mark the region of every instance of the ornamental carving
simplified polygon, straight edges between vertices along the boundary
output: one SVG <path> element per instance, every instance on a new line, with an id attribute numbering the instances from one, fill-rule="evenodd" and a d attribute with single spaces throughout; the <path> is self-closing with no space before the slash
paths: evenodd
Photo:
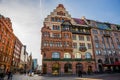
<path id="1" fill-rule="evenodd" d="M 87 48 L 85 47 L 81 47 L 78 49 L 82 52 L 88 51 L 87 50 Z"/>

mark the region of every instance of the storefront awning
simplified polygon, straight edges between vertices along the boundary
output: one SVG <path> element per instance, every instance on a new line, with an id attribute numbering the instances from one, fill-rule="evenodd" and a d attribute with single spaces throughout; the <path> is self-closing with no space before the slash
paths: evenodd
<path id="1" fill-rule="evenodd" d="M 113 66 L 120 66 L 120 62 L 116 62 L 113 64 L 103 64 L 104 67 Z"/>

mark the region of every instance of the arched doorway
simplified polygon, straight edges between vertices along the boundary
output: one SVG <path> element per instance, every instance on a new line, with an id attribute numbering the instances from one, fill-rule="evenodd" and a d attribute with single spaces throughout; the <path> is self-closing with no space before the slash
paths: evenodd
<path id="1" fill-rule="evenodd" d="M 64 72 L 67 73 L 72 73 L 72 64 L 68 63 L 67 62 L 64 66 Z"/>
<path id="2" fill-rule="evenodd" d="M 102 61 L 100 58 L 98 61 L 98 66 L 99 72 L 103 72 Z"/>
<path id="3" fill-rule="evenodd" d="M 46 74 L 47 72 L 47 65 L 45 64 L 43 64 L 43 74 Z"/>
<path id="4" fill-rule="evenodd" d="M 54 63 L 52 66 L 52 74 L 56 74 L 55 75 L 59 74 L 59 71 L 60 67 L 59 63 Z"/>
<path id="5" fill-rule="evenodd" d="M 83 65 L 81 63 L 77 63 L 76 66 L 76 73 L 78 73 L 78 71 L 83 71 Z"/>
<path id="6" fill-rule="evenodd" d="M 88 74 L 91 74 L 93 72 L 92 67 L 90 64 L 88 67 Z"/>
<path id="7" fill-rule="evenodd" d="M 101 64 L 98 65 L 99 72 L 103 72 L 103 69 Z"/>

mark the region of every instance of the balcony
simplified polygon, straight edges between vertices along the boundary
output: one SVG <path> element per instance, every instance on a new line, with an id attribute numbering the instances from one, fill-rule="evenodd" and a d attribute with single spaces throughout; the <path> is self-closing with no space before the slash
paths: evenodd
<path id="1" fill-rule="evenodd" d="M 74 34 L 81 34 L 86 35 L 90 35 L 90 32 L 78 31 L 70 31 Z"/>

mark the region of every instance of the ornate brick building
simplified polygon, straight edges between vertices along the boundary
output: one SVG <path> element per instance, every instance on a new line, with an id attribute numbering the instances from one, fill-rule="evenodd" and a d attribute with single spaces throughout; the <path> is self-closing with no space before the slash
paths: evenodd
<path id="1" fill-rule="evenodd" d="M 102 72 L 107 70 L 114 71 L 120 71 L 120 61 L 119 63 L 120 59 L 120 26 L 115 24 L 108 23 L 95 21 L 93 20 L 87 20 L 87 21 L 92 28 L 91 27 L 91 32 L 92 40 L 94 47 L 93 45 L 93 49 L 95 56 L 97 71 Z"/>
<path id="2" fill-rule="evenodd" d="M 15 38 L 12 27 L 12 24 L 9 18 L 3 17 L 5 16 L 0 15 L 0 70 L 1 68 L 5 71 L 9 70 L 7 71 L 9 71 L 11 66 L 12 57 L 14 48 Z"/>
<path id="3" fill-rule="evenodd" d="M 76 74 L 77 72 L 77 71 L 81 70 L 85 72 L 94 72 L 95 70 L 95 56 L 94 56 L 92 47 L 93 47 L 92 43 L 91 34 L 91 27 L 89 26 L 88 25 L 87 21 L 83 19 L 71 18 L 71 17 L 66 10 L 62 4 L 59 4 L 57 8 L 49 15 L 45 18 L 44 22 L 44 26 L 43 26 L 41 31 L 42 33 L 42 40 L 41 49 L 41 53 L 43 56 L 43 73 L 58 74 Z"/>

